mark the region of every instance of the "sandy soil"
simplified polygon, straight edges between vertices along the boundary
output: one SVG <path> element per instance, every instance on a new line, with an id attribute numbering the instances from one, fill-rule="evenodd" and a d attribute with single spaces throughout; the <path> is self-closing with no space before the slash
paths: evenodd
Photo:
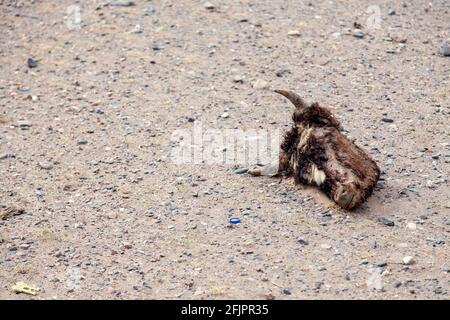
<path id="1" fill-rule="evenodd" d="M 106 1 L 0 1 L 0 215 L 0 298 L 9 299 L 145 299 L 150 298 L 219 299 L 240 298 L 263 299 L 448 299 L 450 287 L 449 109 L 450 95 L 450 60 L 441 48 L 449 41 L 449 4 L 446 0 L 405 2 L 377 1 L 213 1 L 214 9 L 198 1 L 135 1 L 133 6 L 118 6 Z M 350 135 L 376 159 L 384 173 L 371 199 L 355 212 L 342 212 L 315 191 L 295 186 L 291 181 L 235 173 L 240 164 L 175 163 L 170 156 L 176 143 L 171 139 L 176 130 L 190 130 L 200 121 L 204 128 L 284 130 L 289 126 L 292 107 L 272 90 L 277 88 L 294 90 L 306 98 L 332 107 Z M 14 293 L 11 288 L 19 280 L 42 289 L 36 297 Z M 241 218 L 242 223 L 234 228 L 227 227 L 230 216 Z M 37 60 L 37 67 L 26 66 L 29 56 Z M 10 212 L 6 207 L 15 207 L 26 212 Z"/>

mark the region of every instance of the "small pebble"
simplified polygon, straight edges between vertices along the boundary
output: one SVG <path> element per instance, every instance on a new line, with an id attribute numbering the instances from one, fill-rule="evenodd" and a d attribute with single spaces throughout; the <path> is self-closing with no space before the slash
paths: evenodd
<path id="1" fill-rule="evenodd" d="M 255 81 L 252 85 L 253 88 L 257 90 L 263 90 L 268 88 L 269 86 L 267 82 L 261 79 L 259 79 Z"/>
<path id="2" fill-rule="evenodd" d="M 213 10 L 215 9 L 215 5 L 209 2 L 205 2 L 204 4 L 204 8 L 208 10 Z"/>
<path id="3" fill-rule="evenodd" d="M 297 240 L 297 242 L 303 245 L 307 245 L 310 243 L 302 237 L 298 237 Z"/>
<path id="4" fill-rule="evenodd" d="M 291 37 L 299 37 L 301 35 L 300 31 L 296 30 L 292 30 L 288 32 L 287 35 Z"/>
<path id="5" fill-rule="evenodd" d="M 139 34 L 142 33 L 142 29 L 140 25 L 136 25 L 130 32 L 135 34 Z"/>
<path id="6" fill-rule="evenodd" d="M 79 145 L 85 145 L 89 142 L 86 140 L 80 140 L 76 143 Z"/>
<path id="7" fill-rule="evenodd" d="M 233 173 L 238 174 L 243 174 L 248 172 L 248 168 L 239 168 L 233 171 L 235 172 Z"/>
<path id="8" fill-rule="evenodd" d="M 414 257 L 410 256 L 406 256 L 401 260 L 403 260 L 403 264 L 406 265 L 411 265 L 415 263 Z"/>
<path id="9" fill-rule="evenodd" d="M 287 295 L 291 295 L 292 293 L 291 289 L 289 288 L 283 288 L 282 293 L 283 291 L 283 294 Z"/>
<path id="10" fill-rule="evenodd" d="M 395 222 L 389 218 L 387 217 L 380 217 L 378 220 L 378 222 L 384 225 L 389 226 L 394 226 L 395 224 Z"/>
<path id="11" fill-rule="evenodd" d="M 320 290 L 323 284 L 324 284 L 323 281 L 318 281 L 320 282 L 316 282 L 315 285 L 314 289 L 316 290 Z"/>
<path id="12" fill-rule="evenodd" d="M 442 287 L 437 287 L 434 291 L 435 294 L 439 295 L 443 295 L 447 293 Z"/>
<path id="13" fill-rule="evenodd" d="M 135 6 L 135 3 L 133 1 L 119 0 L 114 0 L 109 3 L 110 6 L 127 7 Z"/>
<path id="14" fill-rule="evenodd" d="M 362 30 L 358 29 L 353 29 L 352 31 L 352 35 L 357 38 L 363 38 L 365 34 L 364 33 Z"/>
<path id="15" fill-rule="evenodd" d="M 93 108 L 91 112 L 99 114 L 104 114 L 104 110 L 103 112 L 100 108 Z"/>
<path id="16" fill-rule="evenodd" d="M 34 59 L 30 57 L 30 58 L 27 59 L 27 66 L 30 68 L 36 68 L 37 66 L 37 61 Z"/>
<path id="17" fill-rule="evenodd" d="M 394 122 L 394 120 L 389 118 L 384 117 L 384 118 L 381 119 L 381 121 L 386 123 L 390 123 Z"/>
<path id="18" fill-rule="evenodd" d="M 339 38 L 341 35 L 341 33 L 339 32 L 335 32 L 330 35 L 335 38 Z"/>
<path id="19" fill-rule="evenodd" d="M 233 82 L 238 83 L 242 83 L 244 82 L 244 78 L 241 76 L 237 75 L 233 78 Z"/>
<path id="20" fill-rule="evenodd" d="M 440 51 L 441 55 L 446 57 L 450 56 L 450 45 L 448 44 L 444 44 L 441 49 Z"/>
<path id="21" fill-rule="evenodd" d="M 48 161 L 42 161 L 38 163 L 38 164 L 40 168 L 45 170 L 49 170 L 53 168 L 53 163 Z"/>
<path id="22" fill-rule="evenodd" d="M 281 69 L 277 70 L 275 74 L 276 74 L 277 77 L 283 77 L 285 74 L 290 73 L 290 70 L 286 69 Z"/>
<path id="23" fill-rule="evenodd" d="M 407 224 L 407 228 L 410 230 L 416 230 L 417 228 L 417 227 L 416 223 L 411 222 Z"/>
<path id="24" fill-rule="evenodd" d="M 18 121 L 18 125 L 20 129 L 24 130 L 28 130 L 31 126 L 31 125 L 28 121 L 24 120 L 20 120 L 22 121 Z"/>
<path id="25" fill-rule="evenodd" d="M 426 240 L 430 242 L 434 245 L 440 245 L 445 244 L 445 241 L 443 239 L 439 239 L 427 238 Z"/>
<path id="26" fill-rule="evenodd" d="M 15 158 L 17 156 L 14 154 L 10 153 L 6 153 L 4 154 L 0 154 L 0 160 L 11 159 Z"/>
<path id="27" fill-rule="evenodd" d="M 268 293 L 264 295 L 266 300 L 274 300 L 275 298 L 275 297 L 272 293 Z"/>
<path id="28" fill-rule="evenodd" d="M 132 248 L 132 244 L 127 242 L 126 241 L 123 245 L 124 249 L 131 249 Z"/>
<path id="29" fill-rule="evenodd" d="M 377 267 L 381 268 L 387 266 L 387 262 L 381 261 L 380 262 L 376 262 L 375 261 L 374 266 Z"/>

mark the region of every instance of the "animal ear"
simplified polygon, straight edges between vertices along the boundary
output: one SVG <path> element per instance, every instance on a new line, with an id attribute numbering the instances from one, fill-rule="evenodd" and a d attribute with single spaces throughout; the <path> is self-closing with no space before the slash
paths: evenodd
<path id="1" fill-rule="evenodd" d="M 307 108 L 307 104 L 300 96 L 295 93 L 289 91 L 281 90 L 275 90 L 276 93 L 278 93 L 282 95 L 292 102 L 296 108 L 297 109 L 303 109 Z"/>
<path id="2" fill-rule="evenodd" d="M 328 126 L 332 126 L 337 128 L 340 126 L 340 122 L 334 115 L 329 108 L 323 107 L 322 107 L 316 102 L 312 104 L 310 109 L 312 112 L 313 117 L 319 122 L 324 124 Z"/>

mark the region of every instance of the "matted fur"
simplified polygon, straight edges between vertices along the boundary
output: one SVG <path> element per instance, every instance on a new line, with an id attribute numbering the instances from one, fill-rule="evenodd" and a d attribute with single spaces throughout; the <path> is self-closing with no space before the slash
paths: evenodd
<path id="1" fill-rule="evenodd" d="M 292 118 L 294 122 L 292 128 L 285 133 L 281 146 L 279 160 L 279 167 L 278 172 L 294 177 L 296 183 L 311 185 L 317 186 L 342 208 L 347 209 L 354 209 L 363 203 L 372 193 L 374 187 L 379 179 L 380 171 L 377 165 L 366 152 L 352 142 L 339 131 L 340 123 L 328 108 L 321 107 L 318 103 L 308 104 L 294 93 L 280 90 L 276 91 L 289 99 L 296 107 Z"/>

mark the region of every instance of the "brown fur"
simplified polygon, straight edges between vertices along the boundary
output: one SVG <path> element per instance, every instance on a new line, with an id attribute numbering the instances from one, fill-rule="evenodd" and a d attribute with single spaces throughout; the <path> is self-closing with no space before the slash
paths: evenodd
<path id="1" fill-rule="evenodd" d="M 379 178 L 380 171 L 375 161 L 370 158 L 364 150 L 357 146 L 338 130 L 340 123 L 328 108 L 321 107 L 317 102 L 310 105 L 306 103 L 297 95 L 291 92 L 276 90 L 287 98 L 296 106 L 293 116 L 294 125 L 285 134 L 281 146 L 279 161 L 279 173 L 293 176 L 296 183 L 316 185 L 340 206 L 345 209 L 354 209 L 363 203 L 372 193 L 373 189 Z"/>

